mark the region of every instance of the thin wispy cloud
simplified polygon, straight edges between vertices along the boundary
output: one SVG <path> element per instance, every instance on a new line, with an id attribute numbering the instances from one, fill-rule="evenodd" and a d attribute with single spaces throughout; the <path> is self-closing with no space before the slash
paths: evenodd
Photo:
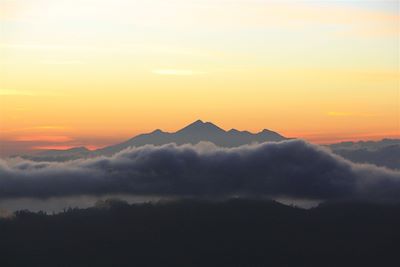
<path id="1" fill-rule="evenodd" d="M 372 117 L 379 116 L 376 114 L 366 113 L 362 113 L 346 112 L 342 112 L 330 111 L 332 112 L 328 112 L 327 115 L 333 117 Z"/>
<path id="2" fill-rule="evenodd" d="M 55 91 L 44 91 L 30 90 L 4 89 L 0 89 L 0 96 L 64 96 L 67 94 Z"/>
<path id="3" fill-rule="evenodd" d="M 49 131 L 58 131 L 62 130 L 63 131 L 69 128 L 64 126 L 50 125 L 45 125 L 43 126 L 37 126 L 29 127 L 15 128 L 4 130 L 6 129 L 1 129 L 0 132 L 3 133 L 22 132 L 28 132 Z M 22 111 L 24 111 L 23 109 Z"/>
<path id="4" fill-rule="evenodd" d="M 205 74 L 205 72 L 199 71 L 190 70 L 182 69 L 154 69 L 156 70 L 152 70 L 152 73 L 160 75 L 170 75 L 181 76 L 185 76 L 198 75 Z"/>
<path id="5" fill-rule="evenodd" d="M 41 63 L 39 64 L 50 65 L 80 65 L 85 64 L 85 62 L 78 60 L 44 60 L 39 62 Z"/>
<path id="6" fill-rule="evenodd" d="M 332 25 L 333 24 L 346 26 L 345 31 L 355 34 L 364 34 L 366 30 L 371 34 L 396 34 L 398 30 L 398 14 L 380 9 L 367 8 L 367 1 L 355 1 L 354 5 L 338 3 L 346 1 L 238 1 L 228 5 L 226 1 L 153 1 L 128 1 L 124 0 L 110 1 L 97 1 L 94 9 L 92 1 L 86 0 L 79 1 L 80 5 L 79 9 L 69 1 L 43 1 L 39 4 L 29 6 L 25 1 L 19 0 L 17 1 L 8 1 L 2 8 L 9 12 L 0 13 L 0 17 L 37 23 L 61 23 L 65 21 L 70 22 L 71 18 L 78 20 L 88 20 L 100 23 L 105 22 L 116 24 L 131 24 L 137 26 L 161 26 L 165 25 L 178 27 L 263 27 L 276 26 L 290 28 L 296 28 L 316 24 Z M 9 10 L 24 10 L 27 12 L 13 12 Z M 394 9 L 396 1 L 385 1 L 389 3 L 394 2 L 393 7 Z M 153 8 L 157 5 L 161 8 Z"/>
<path id="7" fill-rule="evenodd" d="M 87 49 L 93 49 L 93 47 L 87 46 L 64 45 L 52 44 L 30 44 L 10 43 L 0 43 L 0 48 L 24 49 L 31 50 L 66 50 Z"/>
<path id="8" fill-rule="evenodd" d="M 3 89 L 0 89 L 0 96 L 32 96 L 36 95 L 35 92 L 31 91 L 23 90 Z"/>
<path id="9" fill-rule="evenodd" d="M 46 135 L 33 135 L 29 136 L 19 136 L 14 138 L 13 141 L 30 142 L 35 142 L 39 141 L 46 142 L 57 142 L 55 143 L 62 142 L 66 142 L 74 140 L 74 139 L 68 136 L 50 135 L 52 136 Z"/>

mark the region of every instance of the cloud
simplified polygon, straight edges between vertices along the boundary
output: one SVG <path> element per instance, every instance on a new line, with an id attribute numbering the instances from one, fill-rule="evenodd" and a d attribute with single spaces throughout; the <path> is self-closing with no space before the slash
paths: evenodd
<path id="1" fill-rule="evenodd" d="M 61 61 L 63 60 L 44 60 L 39 62 L 42 64 L 47 65 L 80 65 L 85 64 L 85 62 L 77 60 L 67 60 Z"/>
<path id="2" fill-rule="evenodd" d="M 337 117 L 373 117 L 378 116 L 377 114 L 363 113 L 344 112 L 340 112 L 332 111 L 327 113 L 328 116 Z"/>
<path id="3" fill-rule="evenodd" d="M 186 76 L 195 75 L 204 74 L 204 72 L 198 71 L 189 70 L 179 69 L 155 69 L 157 70 L 152 70 L 152 73 L 160 75 L 171 75 L 182 76 Z"/>
<path id="4" fill-rule="evenodd" d="M 331 116 L 336 116 L 334 117 L 338 116 L 343 117 L 352 116 L 353 114 L 354 113 L 344 112 L 328 112 L 328 114 L 326 115 Z"/>
<path id="5" fill-rule="evenodd" d="M 53 91 L 37 91 L 29 90 L 31 91 L 25 90 L 5 89 L 0 89 L 0 96 L 36 96 L 34 97 L 41 96 L 65 96 L 65 94 Z"/>
<path id="6" fill-rule="evenodd" d="M 64 136 L 52 135 L 51 136 L 47 135 L 33 135 L 29 136 L 19 136 L 14 138 L 13 141 L 30 142 L 36 141 L 51 142 L 57 142 L 55 143 L 62 142 L 66 142 L 74 140 L 74 139 L 68 136 Z"/>
<path id="7" fill-rule="evenodd" d="M 85 50 L 94 49 L 93 47 L 87 46 L 64 45 L 52 44 L 33 44 L 13 43 L 0 43 L 0 48 L 24 49 L 31 50 L 79 50 L 83 49 Z"/>
<path id="8" fill-rule="evenodd" d="M 195 146 L 191 145 L 179 146 L 172 144 L 157 147 L 149 145 L 137 148 L 129 148 L 111 157 L 100 157 L 89 159 L 83 159 L 61 163 L 53 162 L 34 162 L 25 160 L 9 161 L 0 160 L 0 198 L 32 197 L 37 198 L 78 195 L 95 195 L 121 193 L 147 195 L 214 196 L 222 197 L 235 195 L 268 196 L 284 196 L 315 199 L 358 199 L 400 201 L 400 172 L 370 165 L 355 164 L 331 153 L 327 149 L 298 140 L 292 140 L 276 143 L 267 143 L 230 148 L 220 148 L 208 143 L 201 143 Z"/>
<path id="9" fill-rule="evenodd" d="M 34 24 L 41 23 L 49 27 L 55 27 L 70 22 L 72 17 L 75 21 L 84 22 L 88 21 L 100 23 L 108 22 L 118 26 L 117 24 L 141 26 L 186 28 L 193 29 L 205 27 L 214 29 L 220 27 L 237 29 L 241 27 L 269 27 L 273 26 L 281 28 L 297 29 L 302 26 L 325 25 L 344 25 L 340 28 L 345 34 L 374 36 L 397 35 L 399 29 L 398 24 L 399 14 L 390 10 L 375 8 L 371 8 L 371 1 L 355 1 L 351 4 L 346 1 L 256 1 L 242 0 L 238 1 L 212 0 L 194 1 L 180 0 L 168 1 L 156 0 L 150 1 L 128 0 L 104 1 L 98 0 L 94 9 L 92 0 L 80 0 L 78 10 L 74 1 L 63 1 L 45 0 L 29 4 L 22 0 L 4 2 L 0 14 L 0 18 Z M 398 4 L 390 4 L 392 10 L 398 10 Z M 386 1 L 384 5 L 388 5 L 390 1 Z"/>
<path id="10" fill-rule="evenodd" d="M 36 94 L 31 91 L 21 90 L 4 89 L 0 89 L 0 96 L 32 96 Z"/>

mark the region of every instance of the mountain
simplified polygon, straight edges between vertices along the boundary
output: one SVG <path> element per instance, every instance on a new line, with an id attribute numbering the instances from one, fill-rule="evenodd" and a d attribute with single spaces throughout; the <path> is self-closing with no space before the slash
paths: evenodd
<path id="1" fill-rule="evenodd" d="M 94 151 L 95 155 L 111 155 L 131 146 L 142 146 L 147 144 L 160 145 L 171 143 L 175 143 L 179 145 L 184 144 L 196 144 L 202 141 L 207 141 L 223 147 L 232 147 L 254 143 L 259 143 L 271 141 L 275 142 L 278 141 L 286 140 L 287 138 L 275 132 L 265 129 L 258 133 L 254 134 L 247 131 L 240 131 L 233 129 L 226 131 L 210 122 L 205 122 L 198 120 L 173 133 L 164 132 L 158 129 L 150 133 L 138 135 L 122 143 L 110 146 Z"/>
<path id="2" fill-rule="evenodd" d="M 83 147 L 79 147 L 66 150 L 50 150 L 42 151 L 29 155 L 24 155 L 20 157 L 36 161 L 64 161 L 87 157 L 102 156 L 100 155 L 110 156 L 124 149 L 134 146 L 138 147 L 149 144 L 156 145 L 161 145 L 171 143 L 175 143 L 179 145 L 186 144 L 196 144 L 202 141 L 211 142 L 219 146 L 226 147 L 234 147 L 247 144 L 269 142 L 275 142 L 289 139 L 278 133 L 265 129 L 257 133 L 251 133 L 247 131 L 241 131 L 233 129 L 227 131 L 210 122 L 205 122 L 198 120 L 173 133 L 165 132 L 159 129 L 152 132 L 136 136 L 124 142 L 93 151 L 90 151 Z M 378 141 L 343 142 L 329 145 L 328 146 L 332 152 L 356 163 L 367 163 L 389 168 L 394 169 L 400 169 L 400 139 L 385 139 Z"/>
<path id="3" fill-rule="evenodd" d="M 175 132 L 171 133 L 158 129 L 150 133 L 141 134 L 121 143 L 102 148 L 94 151 L 89 150 L 84 147 L 78 147 L 65 150 L 45 150 L 27 155 L 19 155 L 23 158 L 36 161 L 63 161 L 72 160 L 80 158 L 99 156 L 103 155 L 110 156 L 126 148 L 134 146 L 143 146 L 148 144 L 155 145 L 162 145 L 170 143 L 175 143 L 179 145 L 186 144 L 196 144 L 202 141 L 211 142 L 219 146 L 226 147 L 233 147 L 247 144 L 269 142 L 273 142 L 287 140 L 287 138 L 275 132 L 265 129 L 258 133 L 253 134 L 247 131 L 241 131 L 234 129 L 226 131 L 210 122 L 205 122 L 198 120 Z"/>

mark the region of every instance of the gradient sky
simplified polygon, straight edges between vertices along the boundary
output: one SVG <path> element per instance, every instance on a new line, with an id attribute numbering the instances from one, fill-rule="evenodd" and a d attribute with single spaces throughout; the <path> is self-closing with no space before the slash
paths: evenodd
<path id="1" fill-rule="evenodd" d="M 83 145 L 94 148 L 121 141 L 140 133 L 160 128 L 167 131 L 174 131 L 197 119 L 214 122 L 223 128 L 256 131 L 267 128 L 290 137 L 301 137 L 317 143 L 327 143 L 344 140 L 361 140 L 400 136 L 399 51 L 399 1 L 332 1 L 202 0 L 145 0 L 0 0 L 0 143 L 3 154 L 46 147 L 63 148 Z"/>

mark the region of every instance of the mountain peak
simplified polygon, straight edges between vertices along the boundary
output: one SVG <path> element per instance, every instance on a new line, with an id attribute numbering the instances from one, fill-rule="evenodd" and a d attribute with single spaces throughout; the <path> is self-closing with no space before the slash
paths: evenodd
<path id="1" fill-rule="evenodd" d="M 199 119 L 192 123 L 193 124 L 199 124 L 200 125 L 205 123 L 201 120 Z"/>
<path id="2" fill-rule="evenodd" d="M 260 132 L 263 133 L 275 133 L 273 131 L 266 129 L 264 129 Z"/>
<path id="3" fill-rule="evenodd" d="M 225 132 L 224 130 L 214 124 L 210 122 L 204 122 L 200 119 L 190 124 L 178 131 L 179 133 L 186 132 Z"/>
<path id="4" fill-rule="evenodd" d="M 285 137 L 276 132 L 266 129 L 263 129 L 262 131 L 257 134 L 257 135 L 262 136 L 267 136 L 274 139 L 278 140 L 283 139 L 285 139 Z"/>
<path id="5" fill-rule="evenodd" d="M 159 134 L 164 133 L 161 129 L 157 129 L 152 132 L 150 133 L 155 134 Z"/>

